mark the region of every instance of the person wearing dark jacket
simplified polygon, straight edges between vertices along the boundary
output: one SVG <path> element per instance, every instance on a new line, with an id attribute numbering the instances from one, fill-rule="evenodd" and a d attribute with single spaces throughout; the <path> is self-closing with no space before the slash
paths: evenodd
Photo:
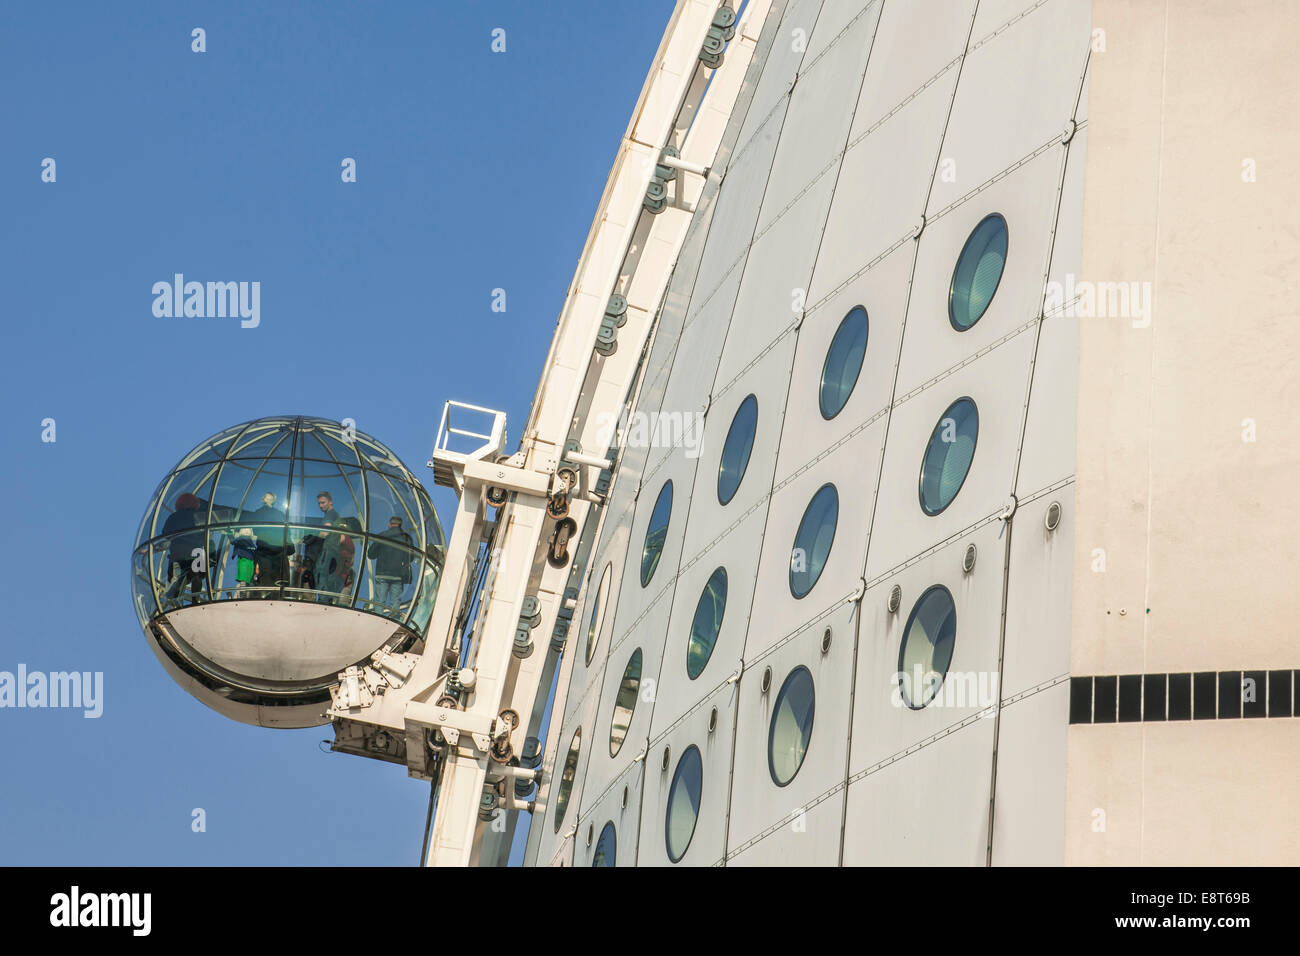
<path id="1" fill-rule="evenodd" d="M 402 528 L 402 517 L 394 516 L 389 519 L 389 527 L 377 537 L 391 539 L 395 544 L 375 540 L 371 543 L 366 555 L 374 561 L 375 598 L 381 610 L 396 611 L 400 608 L 403 590 L 412 580 L 412 553 L 405 548 L 413 548 L 413 540 Z"/>
<path id="2" fill-rule="evenodd" d="M 304 551 L 304 586 L 323 591 L 340 591 L 341 579 L 337 574 L 340 563 L 340 536 L 327 530 L 322 530 L 303 539 Z M 340 514 L 335 510 L 332 495 L 323 489 L 317 496 L 317 503 L 322 516 L 312 521 L 313 525 L 325 529 L 339 526 Z"/>
<path id="3" fill-rule="evenodd" d="M 185 582 L 189 583 L 192 601 L 197 601 L 206 579 L 206 559 L 200 560 L 204 555 L 194 555 L 195 551 L 204 552 L 206 545 L 206 532 L 203 526 L 202 501 L 193 493 L 183 493 L 176 498 L 175 510 L 165 521 L 162 530 L 163 536 L 170 536 L 168 548 L 168 576 L 171 581 L 165 593 L 167 599 L 179 598 Z M 205 570 L 195 571 L 196 561 Z"/>
<path id="4" fill-rule="evenodd" d="M 251 526 L 258 543 L 256 555 L 256 584 L 266 587 L 274 587 L 288 582 L 285 544 L 284 513 L 275 507 L 276 497 L 274 493 L 268 492 L 262 496 L 262 506 L 256 510 L 243 512 L 241 521 Z"/>

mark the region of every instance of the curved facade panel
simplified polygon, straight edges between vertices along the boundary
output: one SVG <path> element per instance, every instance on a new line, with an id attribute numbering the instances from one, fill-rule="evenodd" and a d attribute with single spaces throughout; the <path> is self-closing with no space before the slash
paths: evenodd
<path id="1" fill-rule="evenodd" d="M 615 820 L 619 865 L 988 862 L 993 742 L 1009 678 L 1022 713 L 1066 678 L 1069 534 L 1004 533 L 1009 496 L 1018 494 L 1037 521 L 1052 500 L 1070 515 L 1073 456 L 1050 422 L 1074 403 L 1070 326 L 1042 321 L 1044 282 L 1074 267 L 1079 248 L 1082 135 L 1061 136 L 1075 117 L 1088 51 L 1087 5 L 1071 0 L 993 6 L 958 0 L 925 6 L 869 2 L 773 4 L 719 157 L 725 177 L 702 197 L 686 270 L 673 275 L 630 414 L 599 545 L 592 553 L 583 607 L 608 562 L 618 577 L 606 619 L 607 648 L 590 667 L 574 666 L 561 741 L 581 722 L 598 742 L 585 765 L 580 823 L 569 845 L 542 838 L 538 860 L 589 865 L 605 823 Z M 951 594 L 958 625 L 949 660 L 922 708 L 912 709 L 898 692 L 901 633 L 919 596 L 939 584 Z M 978 450 L 946 506 L 928 515 L 917 496 L 923 459 L 942 413 L 963 397 L 978 407 Z M 961 275 L 980 314 L 960 329 L 949 318 L 954 271 L 974 227 L 995 213 L 1005 219 L 1007 240 L 997 283 L 984 282 L 982 260 Z M 773 709 L 784 681 L 806 668 L 817 700 L 811 732 L 783 762 L 784 786 L 769 767 Z M 810 589 L 796 596 L 797 526 L 815 492 L 830 483 L 838 500 L 833 539 Z M 855 308 L 867 313 L 869 333 L 856 376 L 829 417 L 819 412 L 828 351 L 839 325 Z M 702 780 L 695 830 L 678 862 L 665 841 L 675 768 L 690 746 L 700 751 Z M 716 492 L 722 447 L 738 407 L 752 393 L 758 409 L 749 463 L 725 505 Z M 702 671 L 689 673 L 690 635 L 705 584 L 719 567 L 727 572 L 726 608 Z M 638 696 L 623 744 L 612 757 L 604 746 L 626 662 L 635 648 L 643 654 Z M 653 579 L 641 586 L 642 547 L 656 496 L 672 480 L 673 511 Z M 1017 833 L 1060 831 L 1064 778 L 1033 792 Z M 1005 760 L 1013 767 L 1053 758 L 1064 741 L 1012 730 Z M 1006 851 L 1018 862 L 1060 862 L 1061 841 L 1016 839 Z M 1004 569 L 1011 567 L 1010 593 L 1034 609 L 1003 615 Z M 1038 90 L 1023 118 L 1005 106 Z M 952 786 L 952 759 L 963 763 L 961 786 Z M 1005 799 L 1029 792 L 1016 776 Z"/>

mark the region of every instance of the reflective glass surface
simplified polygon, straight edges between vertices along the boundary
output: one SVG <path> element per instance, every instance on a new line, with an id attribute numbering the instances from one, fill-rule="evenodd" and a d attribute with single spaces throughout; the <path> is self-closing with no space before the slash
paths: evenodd
<path id="1" fill-rule="evenodd" d="M 698 748 L 693 745 L 686 749 L 679 760 L 671 783 L 666 813 L 665 830 L 667 851 L 671 861 L 675 863 L 681 860 L 689 846 L 697 823 L 702 791 L 702 761 Z"/>
<path id="2" fill-rule="evenodd" d="M 638 647 L 631 656 L 622 676 L 617 693 L 612 716 L 609 750 L 611 757 L 615 756 L 621 748 L 627 736 L 629 726 L 637 703 L 638 693 L 641 678 L 643 657 L 642 650 Z"/>
<path id="3" fill-rule="evenodd" d="M 834 485 L 828 483 L 819 489 L 809 503 L 799 525 L 792 550 L 789 582 L 793 597 L 801 598 L 808 594 L 816 583 L 825 567 L 834 539 L 838 515 L 838 496 Z"/>
<path id="4" fill-rule="evenodd" d="M 922 510 L 928 515 L 938 515 L 950 505 L 963 485 L 973 460 L 978 436 L 978 410 L 970 398 L 961 398 L 948 407 L 934 427 L 923 458 L 919 484 L 919 497 Z"/>
<path id="5" fill-rule="evenodd" d="M 742 401 L 730 425 L 721 456 L 718 479 L 718 500 L 725 506 L 734 496 L 745 474 L 752 450 L 756 427 L 758 410 L 756 397 L 751 394 Z"/>
<path id="6" fill-rule="evenodd" d="M 257 598 L 291 599 L 347 607 L 387 617 L 422 635 L 429 619 L 444 560 L 445 538 L 426 491 L 391 451 L 372 438 L 329 420 L 298 417 L 265 418 L 221 431 L 189 452 L 158 486 L 141 522 L 132 563 L 132 593 L 142 624 L 159 614 L 196 603 Z"/>
<path id="7" fill-rule="evenodd" d="M 785 786 L 793 779 L 802 765 L 812 732 L 815 706 L 815 694 L 812 677 L 807 668 L 801 666 L 792 671 L 783 684 L 776 700 L 770 727 L 768 752 L 770 773 L 777 786 Z"/>
<path id="8" fill-rule="evenodd" d="M 711 575 L 700 596 L 692 623 L 686 659 L 688 676 L 693 680 L 702 673 L 712 654 L 721 626 L 725 610 L 727 594 L 727 572 L 720 566 Z"/>
<path id="9" fill-rule="evenodd" d="M 666 541 L 669 522 L 671 515 L 673 490 L 671 481 L 666 481 L 657 498 L 649 520 L 643 550 L 640 575 L 641 584 L 644 588 L 653 577 Z"/>
<path id="10" fill-rule="evenodd" d="M 597 841 L 592 862 L 592 867 L 614 867 L 616 856 L 616 836 L 613 822 L 609 821 L 604 826 Z"/>
<path id="11" fill-rule="evenodd" d="M 855 306 L 843 319 L 833 338 L 824 363 L 819 392 L 819 406 L 822 417 L 828 420 L 836 416 L 843 408 L 849 399 L 860 373 L 868 339 L 868 316 L 863 306 Z"/>
<path id="12" fill-rule="evenodd" d="M 949 308 L 950 324 L 960 332 L 972 327 L 982 316 L 990 304 L 1000 282 L 1005 263 L 1008 245 L 1007 223 L 1001 215 L 995 213 L 986 217 L 977 225 L 968 238 L 958 258 L 950 285 Z"/>
<path id="13" fill-rule="evenodd" d="M 554 819 L 554 830 L 558 833 L 561 827 L 565 815 L 575 779 L 581 744 L 581 728 L 577 728 L 574 733 L 561 773 L 559 787 L 556 797 L 556 811 Z"/>
<path id="14" fill-rule="evenodd" d="M 933 700 L 943 682 L 951 661 L 955 641 L 956 621 L 955 606 L 950 592 L 941 585 L 934 585 L 925 591 L 915 604 L 909 616 L 900 648 L 898 668 L 902 697 L 907 706 L 913 709 L 921 709 Z"/>
<path id="15" fill-rule="evenodd" d="M 599 635 L 603 620 L 603 613 L 607 603 L 612 574 L 612 563 L 606 565 L 589 616 L 585 652 L 586 663 L 590 665 L 599 639 Z"/>

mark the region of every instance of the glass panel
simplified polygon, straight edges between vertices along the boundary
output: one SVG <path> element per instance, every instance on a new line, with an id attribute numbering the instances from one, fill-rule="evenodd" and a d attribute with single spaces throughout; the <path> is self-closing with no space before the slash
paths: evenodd
<path id="1" fill-rule="evenodd" d="M 346 441 L 343 428 L 335 423 L 313 423 L 304 425 L 298 436 L 298 448 L 294 457 L 332 462 L 347 466 L 358 466 L 360 462 L 357 444 Z"/>
<path id="2" fill-rule="evenodd" d="M 143 515 L 135 539 L 135 545 L 137 549 L 152 537 L 160 499 L 157 490 L 154 495 L 150 498 L 150 502 Z"/>
<path id="3" fill-rule="evenodd" d="M 365 512 L 364 493 L 361 470 L 356 467 L 341 466 L 326 462 L 294 459 L 293 486 L 290 497 L 289 520 L 298 524 L 322 526 L 337 522 L 341 517 L 350 516 L 364 520 Z"/>
<path id="4" fill-rule="evenodd" d="M 637 647 L 629 660 L 621 679 L 615 702 L 611 721 L 610 756 L 616 756 L 626 738 L 637 700 L 643 660 L 642 650 Z"/>
<path id="5" fill-rule="evenodd" d="M 191 525 L 191 529 L 174 534 L 155 543 L 153 553 L 157 562 L 155 573 L 160 585 L 160 602 L 162 611 L 199 603 L 208 599 L 208 569 L 215 557 L 207 547 L 207 532 L 202 528 Z M 175 515 L 182 520 L 188 511 L 181 510 Z"/>
<path id="6" fill-rule="evenodd" d="M 758 410 L 755 396 L 751 394 L 743 400 L 734 417 L 725 440 L 719 467 L 718 484 L 718 500 L 725 506 L 734 496 L 745 474 L 752 450 L 756 427 Z"/>
<path id="7" fill-rule="evenodd" d="M 356 539 L 341 520 L 326 527 L 288 526 L 290 588 L 324 592 L 312 595 L 290 594 L 293 598 L 316 601 L 320 603 L 350 603 L 356 568 Z"/>
<path id="8" fill-rule="evenodd" d="M 232 446 L 236 439 L 249 425 L 242 424 L 224 430 L 198 446 L 180 461 L 174 470 L 201 464 L 210 464 L 219 461 Z"/>
<path id="9" fill-rule="evenodd" d="M 612 573 L 612 563 L 606 564 L 589 616 L 585 651 L 586 663 L 590 666 L 599 638 L 600 632 L 603 622 L 603 610 L 606 606 Z"/>
<path id="10" fill-rule="evenodd" d="M 795 777 L 804 760 L 812 731 L 815 706 L 815 694 L 812 676 L 806 667 L 800 666 L 790 673 L 778 694 L 770 727 L 768 752 L 770 773 L 777 786 L 785 786 Z"/>
<path id="11" fill-rule="evenodd" d="M 241 523 L 264 525 L 284 524 L 290 462 L 286 459 L 247 460 L 228 460 L 222 465 L 216 488 L 210 520 L 212 524 L 223 525 Z M 278 545 L 283 546 L 283 529 L 278 537 Z"/>
<path id="12" fill-rule="evenodd" d="M 387 448 L 372 438 L 358 434 L 355 446 L 365 465 L 378 470 L 388 475 L 399 478 L 406 482 L 415 482 L 415 478 L 396 456 Z"/>
<path id="13" fill-rule="evenodd" d="M 261 421 L 253 423 L 228 450 L 226 458 L 287 458 L 291 456 L 293 448 L 293 426 L 291 422 L 283 420 L 274 420 L 269 422 Z"/>
<path id="14" fill-rule="evenodd" d="M 423 486 L 416 484 L 414 488 L 420 506 L 424 527 L 424 540 L 423 547 L 441 557 L 445 557 L 446 541 L 444 533 L 429 495 Z"/>
<path id="15" fill-rule="evenodd" d="M 949 313 L 951 325 L 960 332 L 972 327 L 982 316 L 990 304 L 1002 277 L 1008 246 L 1007 222 L 1001 215 L 994 213 L 984 218 L 973 230 L 959 255 L 950 286 Z"/>
<path id="16" fill-rule="evenodd" d="M 945 411 L 931 434 L 922 465 L 919 493 L 922 510 L 928 515 L 937 515 L 947 508 L 955 498 L 963 484 L 972 463 L 978 436 L 978 411 L 973 401 L 968 398 L 960 398 Z"/>
<path id="17" fill-rule="evenodd" d="M 616 835 L 613 823 L 609 820 L 602 829 L 595 848 L 592 865 L 594 867 L 614 867 L 616 855 Z"/>
<path id="18" fill-rule="evenodd" d="M 168 534 L 206 523 L 215 478 L 219 466 L 208 464 L 186 469 L 171 476 L 159 496 L 159 506 L 151 527 L 141 530 L 141 536 L 144 540 L 164 534 Z"/>
<path id="19" fill-rule="evenodd" d="M 956 626 L 955 606 L 950 592 L 941 585 L 933 585 L 919 598 L 908 619 L 900 649 L 898 666 L 900 687 L 904 702 L 912 709 L 921 709 L 933 700 L 943 682 L 952 659 Z"/>
<path id="20" fill-rule="evenodd" d="M 244 596 L 238 592 L 253 585 L 256 561 L 256 540 L 251 536 L 251 529 L 232 526 L 212 529 L 208 531 L 209 550 L 215 558 L 209 575 L 214 598 L 218 600 L 233 599 Z"/>
<path id="21" fill-rule="evenodd" d="M 145 545 L 134 552 L 132 559 L 132 585 L 133 601 L 139 621 L 143 626 L 157 614 L 157 603 L 154 591 L 154 577 L 149 545 Z"/>
<path id="22" fill-rule="evenodd" d="M 819 404 L 822 417 L 828 420 L 836 416 L 846 404 L 855 386 L 860 373 L 868 338 L 868 317 L 865 309 L 860 305 L 853 308 L 842 321 L 833 338 L 824 363 L 819 394 Z"/>
<path id="23" fill-rule="evenodd" d="M 403 609 L 414 593 L 415 576 L 420 566 L 420 555 L 404 545 L 409 544 L 410 536 L 400 531 L 400 536 L 390 535 L 372 536 L 367 539 L 366 557 L 370 566 L 366 579 L 367 586 L 359 595 L 359 607 L 379 613 L 400 621 L 406 613 Z"/>
<path id="24" fill-rule="evenodd" d="M 369 498 L 369 512 L 367 530 L 373 533 L 384 533 L 392 527 L 391 521 L 394 517 L 400 520 L 400 529 L 410 537 L 412 546 L 418 549 L 422 547 L 420 526 L 423 520 L 422 510 L 414 488 L 395 478 L 376 471 L 367 471 L 365 475 L 367 491 Z"/>
<path id="25" fill-rule="evenodd" d="M 823 571 L 833 543 L 838 515 L 838 497 L 835 487 L 828 483 L 820 488 L 809 503 L 798 528 L 791 557 L 790 588 L 794 597 L 802 598 L 810 592 Z"/>
<path id="26" fill-rule="evenodd" d="M 681 860 L 690 844 L 698 818 L 702 787 L 702 761 L 698 750 L 693 744 L 683 754 L 679 761 L 670 787 L 665 824 L 667 849 L 670 860 L 675 863 Z"/>
<path id="27" fill-rule="evenodd" d="M 699 599 L 692 623 L 687 653 L 687 672 L 691 680 L 696 679 L 704 670 L 712 654 L 724 615 L 727 595 L 727 575 L 724 568 L 719 567 L 711 575 Z"/>
<path id="28" fill-rule="evenodd" d="M 573 735 L 561 774 L 559 787 L 556 799 L 556 811 L 554 821 L 554 829 L 557 834 L 562 824 L 570 797 L 576 773 L 581 741 L 581 728 L 577 728 Z"/>
<path id="29" fill-rule="evenodd" d="M 670 479 L 663 486 L 657 498 L 648 524 L 643 551 L 640 576 L 642 588 L 647 586 L 655 572 L 666 540 L 672 505 L 672 483 Z"/>
<path id="30" fill-rule="evenodd" d="M 408 628 L 423 638 L 426 634 L 432 614 L 439 583 L 441 568 L 426 560 L 423 573 L 419 582 L 419 596 L 407 624 Z"/>

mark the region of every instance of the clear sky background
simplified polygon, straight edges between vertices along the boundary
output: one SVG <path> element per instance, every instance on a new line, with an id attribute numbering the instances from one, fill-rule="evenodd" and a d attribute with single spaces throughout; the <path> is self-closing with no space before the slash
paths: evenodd
<path id="1" fill-rule="evenodd" d="M 99 720 L 72 710 L 0 710 L 0 864 L 418 864 L 429 790 L 393 765 L 323 751 L 333 730 L 273 731 L 237 724 L 210 711 L 171 682 L 148 647 L 131 608 L 129 569 L 133 537 L 153 487 L 187 450 L 225 426 L 274 413 L 353 419 L 424 476 L 449 533 L 455 498 L 425 468 L 444 399 L 456 399 L 506 410 L 512 451 L 539 379 L 559 311 L 621 137 L 674 5 L 672 0 L 527 2 L 288 3 L 3 3 L 0 13 L 0 270 L 4 288 L 0 498 L 6 506 L 0 573 L 9 597 L 0 626 L 0 671 L 102 671 L 105 702 Z M 191 280 L 261 282 L 261 327 L 244 330 L 237 319 L 154 318 L 152 285 L 179 272 Z M 356 159 L 357 183 L 340 181 L 343 157 Z M 57 420 L 57 442 L 40 441 L 44 418 Z M 194 27 L 206 29 L 206 53 L 190 51 Z M 491 52 L 491 30 L 506 30 L 506 53 Z M 491 311 L 492 289 L 506 289 L 506 313 Z M 45 157 L 56 159 L 57 182 L 40 180 Z M 193 808 L 205 809 L 206 833 L 191 831 Z"/>

